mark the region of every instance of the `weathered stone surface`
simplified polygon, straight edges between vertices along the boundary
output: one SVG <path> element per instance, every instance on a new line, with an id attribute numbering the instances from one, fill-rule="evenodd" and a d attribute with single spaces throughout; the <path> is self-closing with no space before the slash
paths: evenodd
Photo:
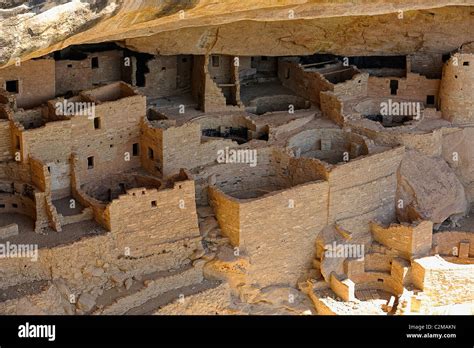
<path id="1" fill-rule="evenodd" d="M 87 312 L 91 310 L 95 305 L 96 301 L 96 297 L 91 294 L 87 293 L 84 293 L 79 296 L 76 305 L 81 311 Z"/>
<path id="2" fill-rule="evenodd" d="M 219 227 L 219 226 L 216 219 L 213 217 L 206 217 L 200 224 L 200 230 L 202 235 L 206 235 L 211 231 Z"/>
<path id="3" fill-rule="evenodd" d="M 397 207 L 398 218 L 402 221 L 410 222 L 419 219 L 428 219 L 437 224 L 441 223 L 451 216 L 456 215 L 462 215 L 466 213 L 468 206 L 464 189 L 461 183 L 453 171 L 443 159 L 427 157 L 415 151 L 408 151 L 401 164 L 398 174 Z"/>
<path id="4" fill-rule="evenodd" d="M 346 55 L 385 54 L 409 53 L 415 50 L 443 52 L 453 50 L 472 38 L 474 28 L 472 10 L 473 0 L 412 0 L 397 4 L 387 1 L 305 1 L 287 0 L 275 2 L 268 0 L 250 1 L 234 0 L 222 1 L 202 0 L 167 2 L 97 0 L 91 3 L 79 1 L 62 3 L 54 0 L 42 0 L 34 6 L 26 4 L 17 7 L 17 2 L 11 0 L 3 3 L 0 10 L 2 38 L 0 53 L 0 64 L 12 64 L 16 58 L 29 59 L 75 44 L 110 41 L 121 41 L 130 48 L 157 54 L 214 53 L 249 55 L 299 55 L 320 52 L 329 52 Z M 257 32 L 258 36 L 248 40 L 249 35 Z M 403 19 L 399 19 L 399 11 L 403 11 Z"/>

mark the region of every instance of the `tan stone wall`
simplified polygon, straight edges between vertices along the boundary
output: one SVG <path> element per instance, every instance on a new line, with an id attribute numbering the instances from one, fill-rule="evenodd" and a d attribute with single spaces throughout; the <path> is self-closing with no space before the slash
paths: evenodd
<path id="1" fill-rule="evenodd" d="M 193 94 L 196 101 L 197 99 L 201 109 L 206 112 L 221 111 L 226 109 L 226 99 L 221 90 L 211 76 L 209 65 L 210 56 L 194 56 L 193 75 Z M 230 73 L 230 64 L 229 66 L 229 75 Z"/>
<path id="2" fill-rule="evenodd" d="M 24 158 L 31 156 L 45 163 L 54 162 L 56 161 L 67 162 L 70 156 L 72 143 L 71 121 L 57 121 L 48 123 L 42 127 L 34 129 L 24 130 L 22 136 L 24 146 L 23 146 L 22 150 Z"/>
<path id="3" fill-rule="evenodd" d="M 163 175 L 163 135 L 164 129 L 161 128 L 153 127 L 148 120 L 144 117 L 141 123 L 140 150 L 140 158 L 142 167 L 150 173 L 154 175 L 161 176 Z M 151 154 L 153 154 L 153 158 L 151 158 Z"/>
<path id="4" fill-rule="evenodd" d="M 415 54 L 407 57 L 407 62 L 410 66 L 410 72 L 421 74 L 430 78 L 439 78 L 443 67 L 443 63 L 442 54 L 431 54 L 424 52 L 421 54 Z"/>
<path id="5" fill-rule="evenodd" d="M 330 119 L 342 127 L 344 123 L 343 106 L 343 102 L 339 99 L 337 95 L 330 91 L 320 92 L 320 102 L 322 114 Z"/>
<path id="6" fill-rule="evenodd" d="M 473 265 L 461 265 L 448 262 L 438 256 L 433 256 L 415 260 L 412 263 L 412 272 L 413 282 L 415 286 L 423 291 L 423 294 L 426 298 L 424 305 L 427 307 L 432 306 L 441 306 L 445 305 L 472 301 L 474 298 L 474 278 Z"/>
<path id="7" fill-rule="evenodd" d="M 395 77 L 382 77 L 370 76 L 368 80 L 368 96 L 371 97 L 402 98 L 406 100 L 411 100 L 426 103 L 428 95 L 433 95 L 435 98 L 435 103 L 437 103 L 440 84 L 440 79 L 429 79 L 422 75 L 411 73 L 407 73 L 407 76 L 403 78 Z M 391 79 L 398 81 L 398 87 L 396 95 L 391 96 L 390 83 Z"/>
<path id="8" fill-rule="evenodd" d="M 441 255 L 454 256 L 454 249 L 459 253 L 460 245 L 461 242 L 468 242 L 469 244 L 468 257 L 474 257 L 474 234 L 470 232 L 456 231 L 448 231 L 444 232 L 438 232 L 433 235 L 433 244 L 437 253 Z"/>
<path id="9" fill-rule="evenodd" d="M 215 67 L 212 62 L 212 54 L 208 59 L 207 69 L 211 79 L 217 84 L 221 84 L 222 83 L 226 84 L 231 82 L 231 68 L 233 65 L 233 57 L 226 55 L 216 55 L 219 61 L 219 66 Z"/>
<path id="10" fill-rule="evenodd" d="M 318 105 L 320 104 L 320 100 L 319 95 L 321 91 L 332 91 L 334 86 L 320 74 L 314 71 L 306 71 L 296 62 L 281 60 L 281 58 L 278 63 L 278 76 L 283 86 L 287 87 L 299 95 Z"/>
<path id="11" fill-rule="evenodd" d="M 18 108 L 30 108 L 41 104 L 55 97 L 55 61 L 52 59 L 38 59 L 24 62 L 23 61 L 19 67 L 14 65 L 4 69 L 0 70 L 0 88 L 5 88 L 6 81 L 13 80 L 19 80 L 19 93 L 15 95 Z"/>
<path id="12" fill-rule="evenodd" d="M 90 59 L 80 60 L 81 61 L 73 60 L 62 60 L 56 61 L 55 67 L 56 83 L 56 95 L 62 95 L 70 91 L 73 92 L 77 92 L 89 89 L 92 87 L 92 72 Z"/>
<path id="13" fill-rule="evenodd" d="M 12 151 L 12 145 L 11 140 L 12 140 L 10 128 L 10 122 L 11 121 L 7 120 L 0 119 L 0 161 L 6 161 L 11 159 L 12 157 L 11 153 Z"/>
<path id="14" fill-rule="evenodd" d="M 404 153 L 403 146 L 380 153 L 361 157 L 340 165 L 331 170 L 328 177 L 330 193 L 329 210 L 329 223 L 338 222 L 344 228 L 356 235 L 360 234 L 364 235 L 368 232 L 369 222 L 377 217 L 386 222 L 392 221 L 395 217 L 395 196 L 397 184 L 396 172 Z"/>
<path id="15" fill-rule="evenodd" d="M 29 164 L 18 162 L 0 162 L 0 179 L 10 181 L 32 182 L 32 177 L 30 168 Z"/>
<path id="16" fill-rule="evenodd" d="M 368 90 L 368 85 L 369 73 L 356 73 L 351 79 L 334 85 L 334 89 L 333 90 L 336 95 L 341 96 L 359 97 L 363 96 L 367 96 Z"/>
<path id="17" fill-rule="evenodd" d="M 474 120 L 474 54 L 468 54 L 456 53 L 453 57 L 445 63 L 442 77 L 440 93 L 440 108 L 444 118 L 456 124 L 472 124 Z M 457 61 L 457 67 L 455 64 Z"/>
<path id="18" fill-rule="evenodd" d="M 59 60 L 55 62 L 56 88 L 56 95 L 62 95 L 70 91 L 74 93 L 89 89 L 98 84 L 122 80 L 122 68 L 124 64 L 123 55 L 123 51 L 110 51 L 90 53 L 86 59 L 80 60 Z M 98 68 L 92 68 L 92 58 L 98 58 Z"/>
<path id="19" fill-rule="evenodd" d="M 149 71 L 145 76 L 145 87 L 140 88 L 140 91 L 147 96 L 159 97 L 172 95 L 177 89 L 177 56 L 157 56 L 153 59 L 148 61 L 147 64 Z"/>
<path id="20" fill-rule="evenodd" d="M 151 250 L 159 244 L 172 242 L 181 239 L 198 237 L 199 233 L 195 201 L 194 184 L 192 180 L 174 182 L 174 188 L 159 190 L 137 188 L 129 190 L 126 194 L 111 202 L 107 207 L 104 213 L 110 221 L 110 228 L 113 232 L 119 246 L 129 247 L 135 256 L 145 256 Z M 148 245 L 144 246 L 142 241 L 148 240 Z"/>
<path id="21" fill-rule="evenodd" d="M 311 268 L 311 262 L 314 257 L 314 245 L 317 236 L 327 223 L 328 182 L 321 181 L 299 185 L 290 189 L 268 195 L 261 198 L 246 202 L 240 203 L 241 236 L 240 245 L 242 251 L 250 257 L 251 267 L 249 274 L 250 280 L 262 286 L 279 283 L 290 285 L 295 285 L 300 277 Z M 295 208 L 290 208 L 293 203 Z"/>
<path id="22" fill-rule="evenodd" d="M 92 61 L 92 58 L 98 58 L 98 68 L 92 69 L 91 78 L 92 85 L 94 85 L 116 81 L 122 80 L 122 68 L 124 65 L 123 52 L 120 50 L 112 50 L 109 51 L 90 53 L 88 59 Z"/>
<path id="23" fill-rule="evenodd" d="M 80 292 L 89 290 L 99 286 L 110 287 L 109 276 L 120 274 L 129 277 L 180 267 L 187 264 L 190 256 L 195 249 L 199 248 L 200 238 L 185 239 L 159 244 L 152 244 L 147 238 L 135 238 L 135 249 L 131 251 L 129 258 L 125 256 L 125 247 L 116 241 L 113 232 L 97 236 L 87 237 L 69 244 L 45 249 L 39 249 L 38 261 L 34 262 L 30 259 L 20 258 L 0 258 L 0 288 L 4 289 L 10 286 L 33 281 L 46 279 L 53 280 L 61 278 L 65 279 L 76 297 Z M 95 276 L 91 274 L 92 270 L 100 271 L 99 275 Z M 146 253 L 146 257 L 139 256 Z"/>
<path id="24" fill-rule="evenodd" d="M 440 156 L 442 152 L 443 134 L 443 130 L 439 129 L 429 132 L 421 132 L 413 133 L 406 130 L 404 132 L 403 126 L 395 128 L 402 128 L 399 130 L 392 128 L 385 128 L 381 125 L 374 125 L 374 127 L 364 127 L 361 123 L 349 122 L 349 126 L 356 131 L 356 132 L 374 140 L 376 144 L 387 146 L 392 146 L 402 145 L 409 149 L 413 149 L 428 156 Z"/>
<path id="25" fill-rule="evenodd" d="M 100 117 L 100 129 L 94 129 L 94 121 L 85 116 L 76 116 L 71 119 L 72 124 L 71 143 L 74 151 L 77 155 L 78 165 L 76 173 L 81 179 L 81 183 L 101 179 L 112 173 L 120 172 L 140 167 L 140 156 L 133 156 L 133 144 L 140 144 L 140 121 L 146 114 L 146 100 L 144 96 L 136 95 L 98 104 L 95 110 L 96 117 Z M 89 170 L 87 157 L 94 157 L 94 167 Z"/>
<path id="26" fill-rule="evenodd" d="M 371 223 L 371 231 L 375 240 L 380 243 L 390 248 L 398 250 L 407 259 L 411 259 L 412 257 L 425 255 L 430 251 L 432 244 L 432 222 L 428 221 L 424 221 L 412 226 L 393 224 L 388 227 L 381 226 L 375 223 Z"/>
<path id="27" fill-rule="evenodd" d="M 239 246 L 241 237 L 240 222 L 240 205 L 239 200 L 228 196 L 218 189 L 212 186 L 210 186 L 208 194 L 210 206 L 213 208 L 216 218 L 219 222 L 219 225 L 224 235 L 229 238 L 232 245 Z"/>

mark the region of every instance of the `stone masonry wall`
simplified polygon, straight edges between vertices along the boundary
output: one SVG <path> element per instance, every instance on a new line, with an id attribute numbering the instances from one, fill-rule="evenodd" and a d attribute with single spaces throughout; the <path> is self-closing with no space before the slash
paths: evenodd
<path id="1" fill-rule="evenodd" d="M 13 65 L 7 68 L 0 70 L 0 88 L 5 88 L 6 81 L 11 81 L 18 80 L 19 93 L 15 94 L 18 108 L 29 108 L 37 106 L 55 97 L 55 61 L 52 59 L 38 59 L 36 60 L 30 60 L 25 62 L 21 62 L 20 66 Z"/>

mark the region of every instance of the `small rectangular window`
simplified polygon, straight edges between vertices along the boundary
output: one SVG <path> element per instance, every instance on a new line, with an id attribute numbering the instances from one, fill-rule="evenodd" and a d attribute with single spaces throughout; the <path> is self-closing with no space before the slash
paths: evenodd
<path id="1" fill-rule="evenodd" d="M 426 104 L 429 105 L 434 105 L 435 103 L 435 96 L 433 95 L 427 95 Z"/>
<path id="2" fill-rule="evenodd" d="M 464 63 L 463 61 L 463 66 L 468 66 L 471 64 L 467 61 L 465 61 Z"/>
<path id="3" fill-rule="evenodd" d="M 150 159 L 154 159 L 154 152 L 152 148 L 148 148 L 148 158 Z"/>
<path id="4" fill-rule="evenodd" d="M 12 205 L 13 208 L 18 208 L 18 204 L 14 203 Z"/>
<path id="5" fill-rule="evenodd" d="M 154 208 L 158 207 L 157 206 L 157 201 L 152 201 L 151 203 L 151 207 Z"/>
<path id="6" fill-rule="evenodd" d="M 6 91 L 12 93 L 18 94 L 19 92 L 19 81 L 17 80 L 8 80 L 10 81 L 6 81 L 5 86 Z"/>
<path id="7" fill-rule="evenodd" d="M 17 150 L 21 150 L 21 146 L 20 137 L 17 135 L 15 138 L 15 145 Z"/>
<path id="8" fill-rule="evenodd" d="M 134 143 L 133 146 L 133 152 L 132 150 L 133 156 L 138 156 L 139 154 L 139 145 L 138 143 Z"/>
<path id="9" fill-rule="evenodd" d="M 88 168 L 89 169 L 95 168 L 94 167 L 94 158 L 95 157 L 91 156 L 87 158 Z"/>
<path id="10" fill-rule="evenodd" d="M 91 60 L 91 65 L 92 69 L 98 69 L 99 67 L 99 58 L 97 57 L 93 57 Z"/>
<path id="11" fill-rule="evenodd" d="M 219 56 L 215 55 L 212 55 L 211 58 L 212 62 L 212 66 L 215 67 L 219 67 L 220 65 L 220 61 Z"/>
<path id="12" fill-rule="evenodd" d="M 94 120 L 94 129 L 100 129 L 101 127 L 101 122 L 100 117 L 95 117 Z"/>
<path id="13" fill-rule="evenodd" d="M 0 208 L 5 208 L 5 204 L 0 204 Z"/>

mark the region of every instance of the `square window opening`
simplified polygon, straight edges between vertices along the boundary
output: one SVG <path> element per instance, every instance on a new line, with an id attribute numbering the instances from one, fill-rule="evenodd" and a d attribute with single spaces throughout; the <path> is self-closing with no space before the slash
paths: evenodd
<path id="1" fill-rule="evenodd" d="M 19 81 L 17 80 L 10 80 L 5 82 L 5 88 L 7 92 L 12 93 L 18 94 L 19 92 Z"/>

